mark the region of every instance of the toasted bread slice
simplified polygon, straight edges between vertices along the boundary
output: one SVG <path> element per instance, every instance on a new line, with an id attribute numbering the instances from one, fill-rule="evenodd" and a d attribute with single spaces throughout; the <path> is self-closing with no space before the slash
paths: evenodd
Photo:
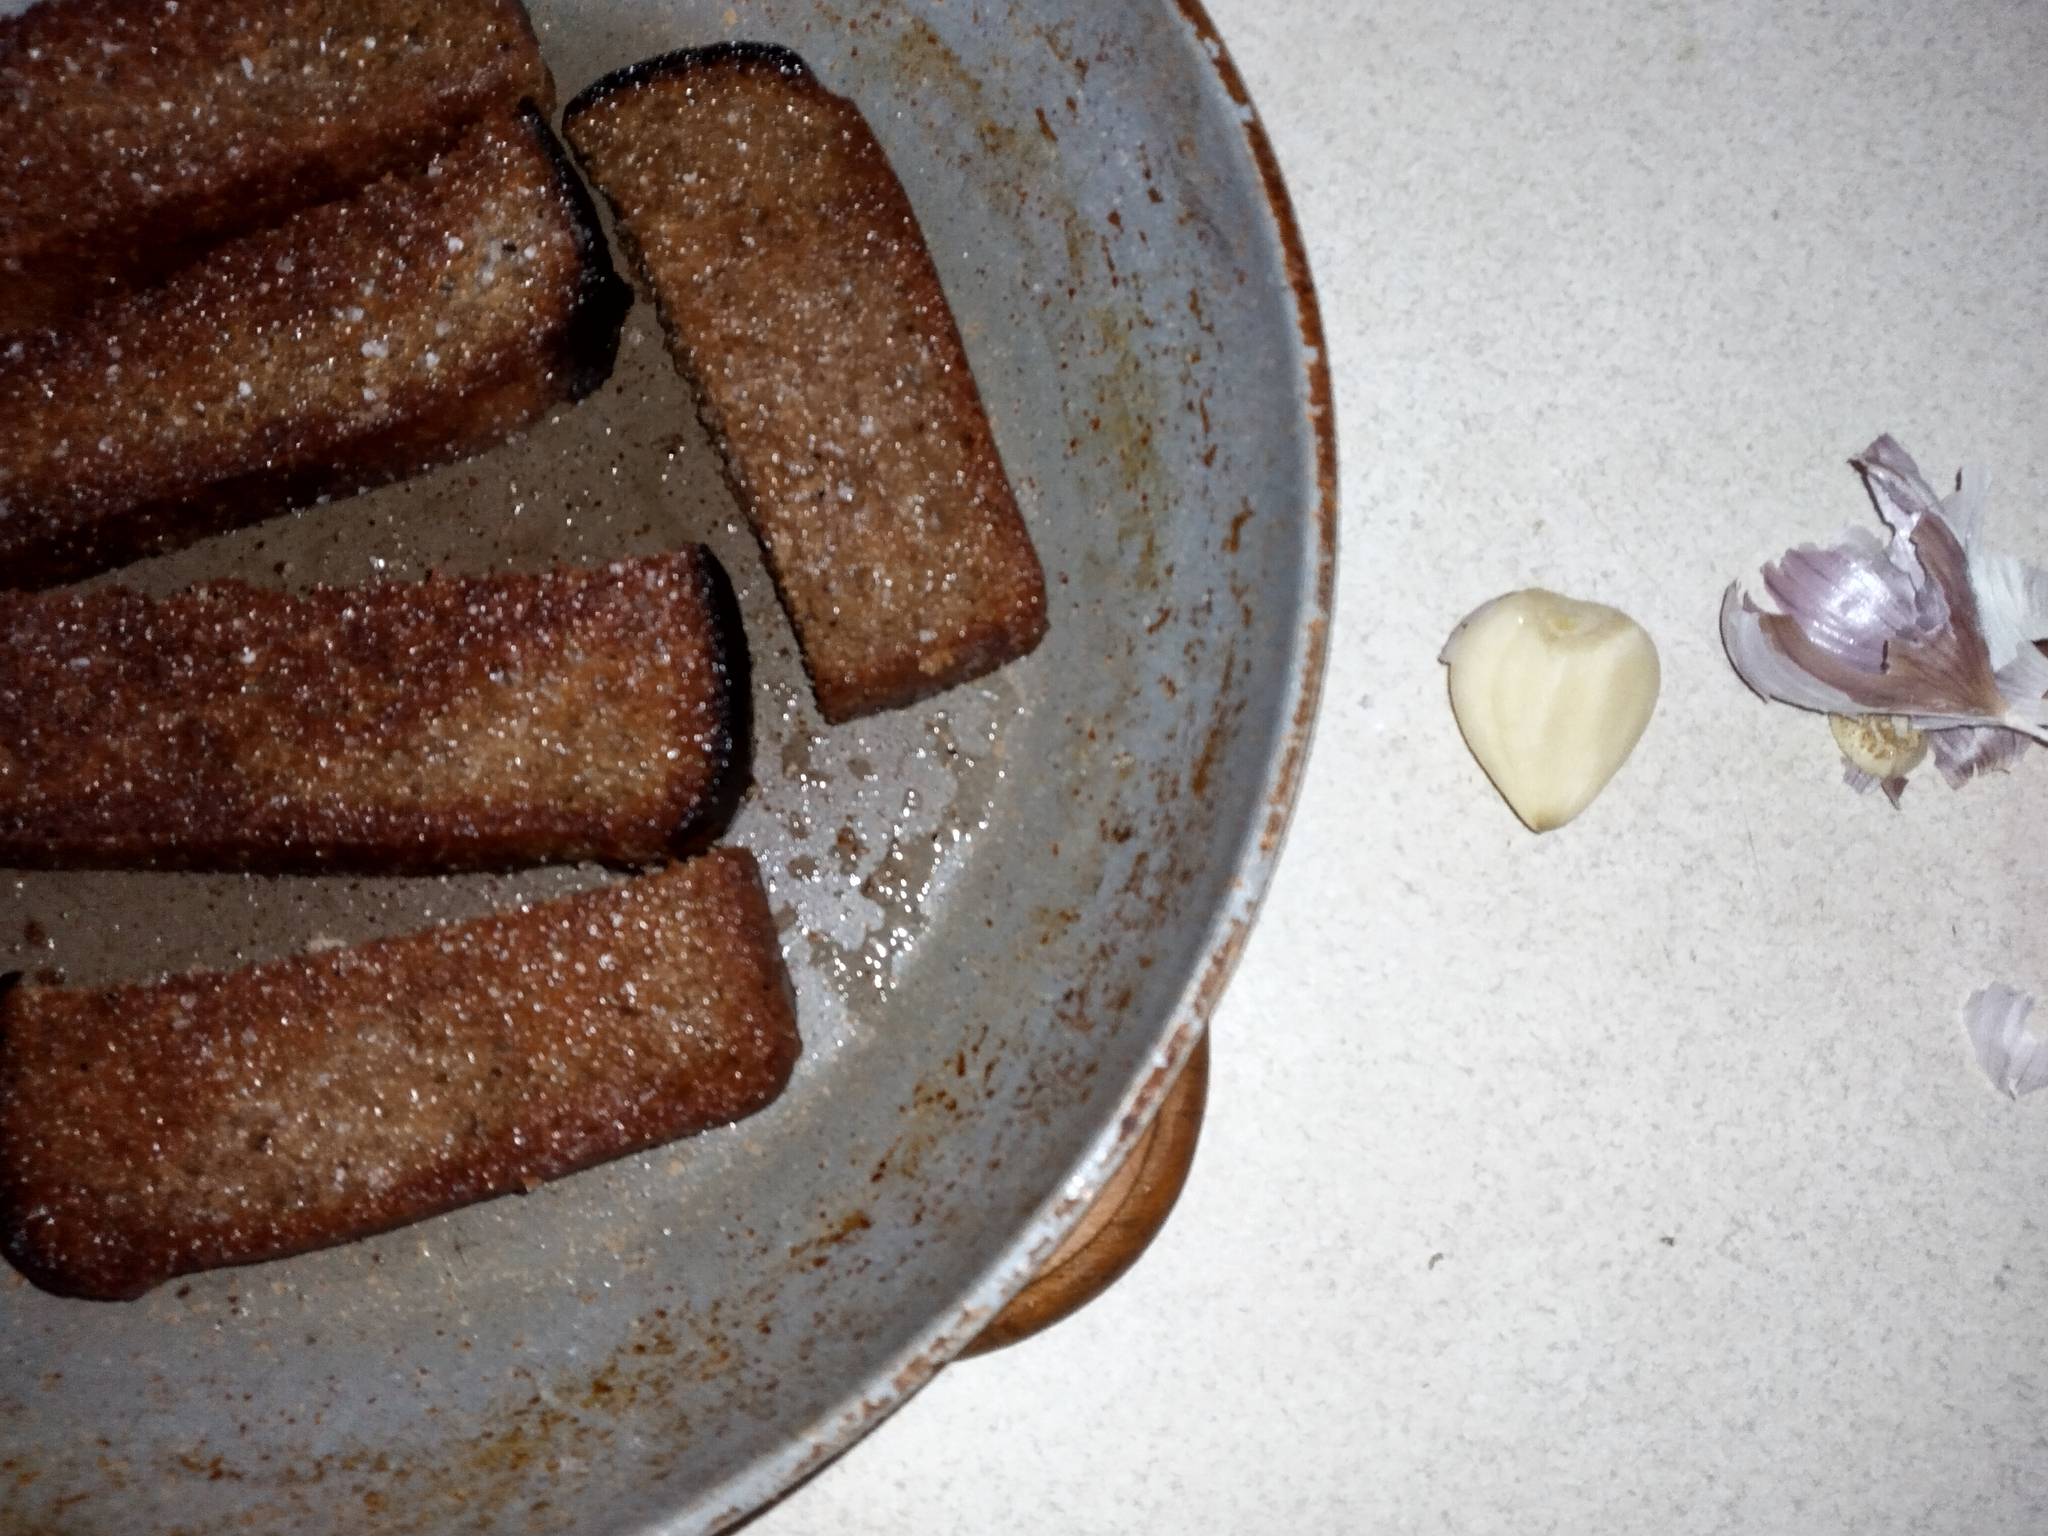
<path id="1" fill-rule="evenodd" d="M 228 580 L 159 600 L 119 587 L 44 594 L 0 593 L 0 866 L 405 873 L 585 860 L 645 865 L 704 846 L 725 826 L 749 775 L 748 654 L 730 585 L 709 551 L 695 548 L 591 571 L 386 582 L 293 595 Z"/>
<path id="2" fill-rule="evenodd" d="M 129 1299 L 180 1273 L 283 1257 L 384 1231 L 755 1113 L 780 1093 L 800 1052 L 792 995 L 758 868 L 745 850 L 724 849 L 657 875 L 474 922 L 233 972 L 189 975 L 159 984 L 80 988 L 19 986 L 0 995 L 0 1251 L 35 1284 L 61 1295 Z"/>
<path id="3" fill-rule="evenodd" d="M 160 286 L 100 304 L 70 331 L 17 337 L 0 352 L 0 586 L 44 587 L 266 517 L 324 494 L 352 492 L 490 446 L 607 377 L 631 290 L 614 272 L 588 197 L 536 109 L 529 106 L 474 127 L 460 146 L 416 178 L 380 180 L 353 198 L 304 211 L 276 227 L 226 244 Z"/>
<path id="4" fill-rule="evenodd" d="M 0 180 L 0 333 L 61 326 L 90 302 L 163 276 L 224 240 L 276 222 L 298 209 L 342 197 L 385 174 L 419 171 L 481 117 L 530 97 L 551 112 L 553 87 L 520 0 L 46 0 L 0 21 L 0 136 L 7 172 Z"/>
<path id="5" fill-rule="evenodd" d="M 748 513 L 799 641 L 823 717 L 832 723 L 907 703 L 986 672 L 1033 649 L 1047 629 L 1042 570 L 997 453 L 960 338 L 907 196 L 855 104 L 824 90 L 797 56 L 777 47 L 736 44 L 666 55 L 604 78 L 577 97 L 565 113 L 565 134 L 617 215 L 620 238 L 637 259 L 737 497 Z"/>

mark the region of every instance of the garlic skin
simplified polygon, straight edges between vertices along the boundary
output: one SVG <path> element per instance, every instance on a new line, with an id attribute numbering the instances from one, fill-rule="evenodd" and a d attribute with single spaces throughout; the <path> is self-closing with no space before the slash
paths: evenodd
<path id="1" fill-rule="evenodd" d="M 1957 789 L 1980 773 L 2008 771 L 2031 747 L 2031 739 L 2014 731 L 1994 726 L 1950 727 L 1929 733 L 1928 737 L 1936 768 L 1951 789 Z"/>
<path id="2" fill-rule="evenodd" d="M 1532 588 L 1508 593 L 1479 607 L 1455 628 L 1438 657 L 1447 667 L 1452 712 L 1472 754 L 1519 818 L 1535 833 L 1570 823 L 1597 796 L 1630 754 L 1651 719 L 1662 678 L 1655 645 L 1639 624 L 1614 608 Z"/>
<path id="3" fill-rule="evenodd" d="M 1891 538 L 1855 527 L 1833 547 L 1798 546 L 1762 568 L 1759 593 L 1733 583 L 1724 596 L 1720 621 L 1724 648 L 1742 680 L 1762 698 L 1842 716 L 1898 716 L 1930 737 L 1938 768 L 1952 785 L 2015 760 L 2029 738 L 2048 741 L 2048 657 L 2035 642 L 2048 636 L 2048 574 L 1982 546 L 1983 479 L 1974 469 L 1962 472 L 1953 495 L 1939 497 L 1901 445 L 1885 434 L 1851 460 Z"/>
<path id="4" fill-rule="evenodd" d="M 1964 1029 L 1970 1040 L 1979 1065 L 1995 1088 L 2014 1099 L 2048 1086 L 2048 1047 L 2026 1026 L 2035 998 L 2001 983 L 1994 983 L 1971 994 L 1964 1007 Z"/>

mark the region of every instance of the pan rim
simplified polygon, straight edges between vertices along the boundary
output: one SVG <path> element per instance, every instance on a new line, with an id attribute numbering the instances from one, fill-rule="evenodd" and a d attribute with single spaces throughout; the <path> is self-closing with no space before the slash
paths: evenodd
<path id="1" fill-rule="evenodd" d="M 1303 240 L 1273 147 L 1239 72 L 1200 0 L 1171 0 L 1214 78 L 1236 110 L 1294 302 L 1315 493 L 1298 531 L 1310 578 L 1294 626 L 1283 717 L 1288 722 L 1259 787 L 1265 822 L 1238 855 L 1230 897 L 1209 920 L 1197 961 L 1176 1000 L 1149 1068 L 1120 1098 L 1115 1115 L 1059 1187 L 960 1301 L 939 1316 L 800 1436 L 697 1497 L 656 1529 L 666 1536 L 732 1530 L 787 1497 L 852 1448 L 933 1379 L 1030 1280 L 1085 1215 L 1089 1205 L 1149 1127 L 1205 1029 L 1235 970 L 1275 872 L 1304 778 L 1326 673 L 1335 588 L 1339 514 L 1336 427 L 1324 329 Z"/>

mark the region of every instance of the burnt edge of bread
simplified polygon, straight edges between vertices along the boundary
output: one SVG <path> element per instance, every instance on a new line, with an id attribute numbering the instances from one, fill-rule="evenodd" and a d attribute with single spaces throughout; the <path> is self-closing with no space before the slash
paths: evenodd
<path id="1" fill-rule="evenodd" d="M 623 322 L 633 300 L 632 286 L 616 271 L 594 201 L 563 144 L 531 97 L 520 101 L 515 116 L 532 133 L 552 169 L 579 260 L 578 289 L 572 301 L 564 347 L 568 401 L 579 401 L 600 388 L 609 378 L 615 363 Z"/>
<path id="2" fill-rule="evenodd" d="M 520 39 L 527 45 L 538 65 L 542 98 L 536 104 L 544 119 L 557 106 L 556 87 L 553 71 L 541 49 L 539 37 L 525 0 L 511 0 L 504 10 L 517 28 Z M 513 43 L 505 40 L 498 45 L 500 54 L 511 51 Z M 533 97 L 524 97 L 522 101 L 533 101 Z"/>
<path id="3" fill-rule="evenodd" d="M 737 596 L 727 571 L 707 546 L 696 547 L 702 594 L 710 621 L 709 641 L 713 669 L 725 680 L 722 757 L 715 771 L 714 786 L 700 801 L 698 811 L 679 825 L 671 836 L 671 851 L 680 857 L 703 851 L 728 827 L 753 780 L 754 729 L 751 657 Z"/>
<path id="4" fill-rule="evenodd" d="M 733 66 L 771 70 L 793 80 L 815 83 L 815 76 L 804 59 L 793 50 L 778 44 L 738 40 L 675 50 L 630 64 L 604 75 L 575 96 L 563 111 L 564 123 L 593 107 L 610 95 L 663 78 L 679 77 L 697 69 Z"/>

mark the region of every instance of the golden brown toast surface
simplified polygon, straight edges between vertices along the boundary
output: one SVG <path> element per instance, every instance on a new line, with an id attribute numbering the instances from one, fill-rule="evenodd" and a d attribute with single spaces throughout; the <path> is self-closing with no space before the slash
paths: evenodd
<path id="1" fill-rule="evenodd" d="M 0 586 L 46 586 L 250 522 L 333 492 L 349 492 L 480 450 L 595 387 L 609 372 L 629 291 L 612 269 L 588 201 L 539 115 L 529 108 L 486 121 L 420 177 L 387 180 L 223 246 L 162 284 L 97 306 L 69 332 L 15 337 L 0 354 Z"/>
<path id="2" fill-rule="evenodd" d="M 723 827 L 747 778 L 749 693 L 744 639 L 729 584 L 707 551 L 695 548 L 598 570 L 381 583 L 294 595 L 227 581 L 157 600 L 120 587 L 42 594 L 0 593 L 0 866 L 207 868 L 394 873 L 586 860 L 645 865 L 705 844 Z"/>
<path id="3" fill-rule="evenodd" d="M 0 333 L 60 324 L 86 303 L 136 281 L 154 280 L 218 242 L 352 191 L 386 173 L 414 171 L 453 146 L 468 123 L 528 96 L 550 110 L 552 83 L 519 0 L 57 0 L 0 20 L 0 134 L 8 174 L 0 178 Z"/>
<path id="4" fill-rule="evenodd" d="M 1046 627 L 1042 571 L 1002 468 L 953 318 L 905 192 L 855 105 L 823 89 L 793 53 L 757 45 L 731 45 L 655 59 L 597 83 L 569 106 L 563 131 L 618 216 L 619 231 L 653 290 L 673 349 L 760 541 L 828 722 L 895 707 L 990 670 L 1036 646 Z"/>
<path id="5" fill-rule="evenodd" d="M 0 1251 L 34 1282 L 60 1294 L 106 1299 L 133 1298 L 175 1274 L 284 1256 L 373 1234 L 755 1113 L 783 1088 L 800 1050 L 791 996 L 759 871 L 749 853 L 731 848 L 626 884 L 459 926 L 233 972 L 180 977 L 157 985 L 78 988 L 19 987 L 0 995 Z"/>

